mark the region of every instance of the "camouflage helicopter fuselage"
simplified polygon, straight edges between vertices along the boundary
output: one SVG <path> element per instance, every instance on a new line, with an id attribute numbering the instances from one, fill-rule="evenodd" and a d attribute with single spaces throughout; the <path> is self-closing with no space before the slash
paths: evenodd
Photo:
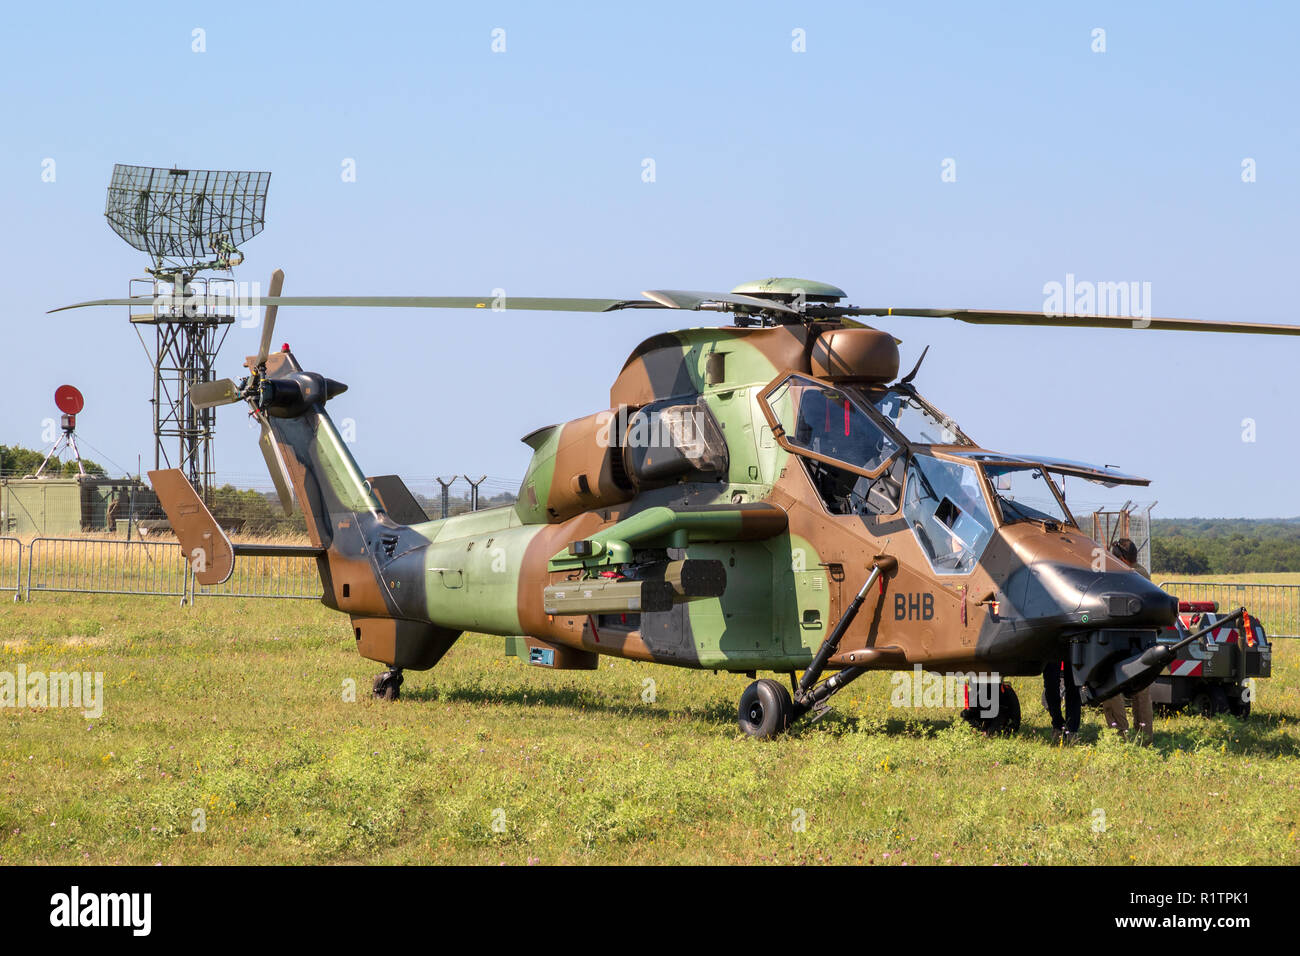
<path id="1" fill-rule="evenodd" d="M 1037 673 L 1050 661 L 1070 659 L 1079 682 L 1101 697 L 1122 689 L 1114 665 L 1150 646 L 1177 609 L 1172 598 L 1099 548 L 1067 520 L 1009 514 L 986 470 L 1044 471 L 1049 467 L 1090 478 L 1087 466 L 1001 455 L 980 449 L 898 377 L 897 343 L 884 332 L 836 320 L 760 327 L 700 328 L 654 336 L 636 348 L 612 386 L 607 410 L 525 436 L 534 453 L 515 504 L 429 522 L 397 478 L 365 478 L 325 411 L 325 380 L 302 371 L 288 351 L 270 358 L 265 379 L 284 393 L 264 409 L 316 549 L 327 605 L 350 615 L 359 653 L 396 669 L 432 667 L 464 631 L 505 636 L 507 651 L 543 668 L 592 668 L 600 654 L 685 667 L 789 673 L 808 667 L 882 555 L 893 557 L 825 660 L 827 670 L 923 666 L 941 672 Z M 932 431 L 942 424 L 941 443 L 915 441 L 887 413 L 902 406 Z"/>
<path id="2" fill-rule="evenodd" d="M 404 668 L 429 669 L 465 631 L 503 635 L 508 651 L 541 668 L 593 668 L 601 654 L 678 666 L 790 674 L 793 696 L 774 679 L 755 680 L 740 698 L 739 721 L 746 733 L 770 738 L 869 669 L 917 666 L 967 677 L 1013 705 L 1007 720 L 981 710 L 979 725 L 991 732 L 1016 729 L 1019 708 L 1004 675 L 1031 674 L 1060 661 L 1089 698 L 1102 699 L 1146 687 L 1186 643 L 1157 644 L 1157 637 L 1176 617 L 1177 601 L 1081 533 L 1063 497 L 1066 479 L 1136 485 L 1147 481 L 1073 461 L 984 450 L 922 398 L 899 368 L 897 341 L 854 317 L 947 318 L 977 325 L 1154 330 L 1300 336 L 1300 326 L 1252 322 L 966 309 L 860 307 L 841 303 L 846 293 L 826 283 L 783 277 L 745 283 L 728 293 L 648 289 L 640 299 L 492 297 L 492 310 L 605 313 L 648 308 L 733 313 L 735 327 L 694 329 L 652 336 L 633 352 L 613 384 L 605 410 L 524 437 L 534 453 L 515 505 L 431 522 L 397 476 L 364 477 L 324 408 L 346 386 L 301 368 L 288 349 L 268 355 L 279 307 L 486 309 L 490 300 L 471 296 L 282 296 L 279 269 L 267 295 L 260 348 L 245 379 L 187 382 L 188 401 L 197 411 L 244 401 L 262 428 L 262 448 L 284 506 L 296 498 L 307 519 L 312 547 L 231 544 L 184 475 L 174 468 L 149 473 L 200 584 L 224 581 L 239 553 L 311 554 L 320 566 L 324 604 L 349 614 L 359 653 L 392 668 L 376 680 L 375 694 L 395 698 Z M 85 301 L 65 308 L 149 304 L 155 318 L 189 314 L 189 294 Z"/>

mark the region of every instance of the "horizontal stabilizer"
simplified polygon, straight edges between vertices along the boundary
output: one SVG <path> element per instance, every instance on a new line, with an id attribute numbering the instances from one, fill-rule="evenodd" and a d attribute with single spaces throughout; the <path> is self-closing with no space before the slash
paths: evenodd
<path id="1" fill-rule="evenodd" d="M 236 543 L 232 545 L 235 556 L 260 557 L 296 557 L 313 558 L 322 557 L 327 554 L 327 549 L 306 545 L 254 544 Z"/>

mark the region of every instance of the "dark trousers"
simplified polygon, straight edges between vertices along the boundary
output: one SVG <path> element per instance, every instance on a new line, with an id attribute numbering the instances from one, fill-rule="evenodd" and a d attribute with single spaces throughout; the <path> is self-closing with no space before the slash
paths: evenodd
<path id="1" fill-rule="evenodd" d="M 1074 681 L 1072 669 L 1068 666 L 1063 669 L 1060 662 L 1051 662 L 1044 669 L 1043 673 L 1045 702 L 1055 731 L 1065 730 L 1070 733 L 1077 733 L 1080 725 L 1081 701 L 1079 690 Z M 1062 682 L 1064 686 L 1065 713 L 1063 718 L 1061 708 Z"/>

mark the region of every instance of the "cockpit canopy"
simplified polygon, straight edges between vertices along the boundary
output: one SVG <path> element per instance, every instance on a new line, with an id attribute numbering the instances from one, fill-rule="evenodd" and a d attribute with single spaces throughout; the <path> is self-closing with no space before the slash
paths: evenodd
<path id="1" fill-rule="evenodd" d="M 935 571 L 942 574 L 966 574 L 973 569 L 993 535 L 994 523 L 984 496 L 977 468 L 964 464 L 917 453 L 908 464 L 903 510 L 906 520 Z"/>
<path id="2" fill-rule="evenodd" d="M 973 445 L 972 441 L 965 435 L 953 420 L 928 404 L 909 386 L 896 387 L 872 392 L 869 397 L 877 410 L 899 432 L 910 442 L 918 444 L 943 445 Z"/>
<path id="3" fill-rule="evenodd" d="M 1110 469 L 1047 456 L 1011 455 L 979 449 L 951 419 L 932 406 L 907 383 L 885 387 L 832 382 L 791 371 L 779 377 L 761 392 L 758 401 L 778 443 L 801 461 L 828 512 L 844 515 L 902 516 L 937 574 L 965 574 L 971 572 L 999 526 L 1031 521 L 1047 528 L 1077 525 L 1065 502 L 1064 479 L 1067 475 L 1102 485 L 1147 484 L 1147 480 Z"/>
<path id="4" fill-rule="evenodd" d="M 794 453 L 841 466 L 868 477 L 879 475 L 886 464 L 908 444 L 975 446 L 953 420 L 925 402 L 909 385 L 869 389 L 832 384 L 798 373 L 789 373 L 766 387 L 760 395 L 760 404 L 779 443 Z"/>
<path id="5" fill-rule="evenodd" d="M 763 391 L 760 398 L 776 439 L 793 452 L 868 476 L 879 474 L 884 465 L 902 449 L 902 443 L 889 433 L 867 409 L 867 404 L 843 389 L 797 373 L 788 375 Z"/>

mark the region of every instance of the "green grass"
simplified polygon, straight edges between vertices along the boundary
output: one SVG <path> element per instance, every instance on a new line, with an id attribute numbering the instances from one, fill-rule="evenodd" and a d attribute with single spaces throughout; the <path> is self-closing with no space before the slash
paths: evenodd
<path id="1" fill-rule="evenodd" d="M 1300 585 L 1300 572 L 1265 572 L 1234 574 L 1210 574 L 1194 575 L 1174 574 L 1161 572 L 1151 575 L 1157 583 L 1169 581 L 1183 581 L 1209 583 L 1214 582 L 1246 584 L 1279 585 Z"/>
<path id="2" fill-rule="evenodd" d="M 1100 716 L 1086 711 L 1082 746 L 1051 747 L 1036 679 L 1015 680 L 1026 717 L 1016 739 L 985 739 L 969 731 L 950 710 L 906 711 L 889 708 L 889 674 L 870 675 L 836 698 L 837 715 L 769 744 L 744 739 L 735 728 L 734 708 L 747 679 L 603 659 L 598 672 L 547 672 L 501 656 L 501 638 L 464 637 L 434 671 L 408 674 L 402 701 L 374 702 L 368 688 L 379 666 L 357 658 L 345 619 L 311 602 L 208 600 L 181 610 L 172 600 L 42 594 L 29 603 L 0 606 L 0 670 L 102 670 L 106 683 L 104 716 L 96 721 L 62 709 L 0 709 L 0 863 L 600 863 L 809 862 L 897 864 L 996 863 L 1299 863 L 1300 641 L 1278 642 L 1273 679 L 1263 682 L 1251 720 L 1157 717 L 1157 747 L 1143 750 L 1100 735 Z M 656 681 L 656 702 L 641 700 L 646 678 Z M 195 809 L 206 813 L 206 831 L 192 832 Z M 357 701 L 342 699 L 348 679 L 356 681 Z M 1097 809 L 1105 812 L 1105 832 L 1093 832 Z"/>

